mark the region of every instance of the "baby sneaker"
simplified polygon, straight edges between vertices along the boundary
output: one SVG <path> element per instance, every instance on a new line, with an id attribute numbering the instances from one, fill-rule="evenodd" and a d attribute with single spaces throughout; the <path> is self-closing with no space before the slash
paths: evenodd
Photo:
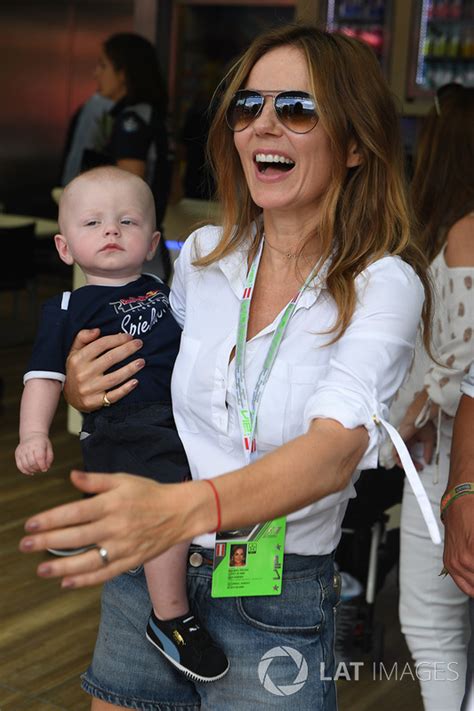
<path id="1" fill-rule="evenodd" d="M 210 682 L 220 679 L 227 673 L 230 665 L 223 651 L 212 639 L 206 630 L 202 628 L 195 616 L 189 613 L 185 616 L 165 621 L 158 619 L 152 609 L 148 622 L 146 634 L 147 638 L 168 660 L 172 665 L 193 681 Z"/>

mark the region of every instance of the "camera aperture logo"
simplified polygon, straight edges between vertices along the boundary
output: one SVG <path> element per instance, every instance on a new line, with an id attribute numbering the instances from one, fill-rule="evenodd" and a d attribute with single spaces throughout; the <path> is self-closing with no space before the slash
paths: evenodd
<path id="1" fill-rule="evenodd" d="M 296 693 L 301 690 L 308 677 L 308 666 L 306 661 L 302 654 L 294 648 L 285 646 L 279 646 L 271 649 L 262 656 L 258 666 L 258 676 L 261 683 L 266 690 L 271 693 L 278 696 L 288 696 Z M 290 684 L 276 684 L 270 676 L 269 669 L 273 661 L 278 658 L 279 659 L 285 658 L 292 660 L 291 668 L 296 667 L 296 676 Z M 285 672 L 288 665 L 286 663 Z"/>

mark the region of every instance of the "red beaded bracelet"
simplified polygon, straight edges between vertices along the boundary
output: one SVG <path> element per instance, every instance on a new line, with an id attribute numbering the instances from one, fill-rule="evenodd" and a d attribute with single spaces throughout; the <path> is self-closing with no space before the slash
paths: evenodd
<path id="1" fill-rule="evenodd" d="M 216 488 L 212 480 L 208 479 L 204 479 L 204 481 L 210 485 L 212 489 L 216 503 L 217 515 L 217 523 L 216 528 L 212 532 L 214 533 L 220 530 L 221 526 L 221 512 L 220 501 L 218 493 Z"/>

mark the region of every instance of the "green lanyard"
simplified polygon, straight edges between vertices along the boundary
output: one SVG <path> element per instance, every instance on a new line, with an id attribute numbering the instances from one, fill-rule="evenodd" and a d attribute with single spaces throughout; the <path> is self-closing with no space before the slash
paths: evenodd
<path id="1" fill-rule="evenodd" d="M 276 328 L 255 387 L 252 398 L 251 406 L 249 406 L 245 377 L 245 354 L 251 299 L 262 252 L 264 239 L 262 239 L 257 253 L 249 270 L 246 283 L 241 300 L 237 332 L 235 363 L 235 380 L 243 447 L 247 460 L 250 461 L 256 457 L 257 449 L 256 432 L 258 411 L 264 390 L 274 363 L 287 326 L 295 310 L 299 300 L 316 273 L 317 266 L 314 267 L 301 288 L 288 304 Z"/>

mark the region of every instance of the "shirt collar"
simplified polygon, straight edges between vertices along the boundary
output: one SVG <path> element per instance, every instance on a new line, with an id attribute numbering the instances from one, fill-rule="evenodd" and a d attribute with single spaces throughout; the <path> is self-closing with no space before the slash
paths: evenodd
<path id="1" fill-rule="evenodd" d="M 256 224 L 252 223 L 248 237 L 233 251 L 221 259 L 218 263 L 219 268 L 227 278 L 232 289 L 239 299 L 241 298 L 247 277 L 248 267 L 248 253 L 253 239 L 256 233 Z"/>
<path id="2" fill-rule="evenodd" d="M 233 291 L 240 301 L 246 281 L 248 269 L 248 251 L 256 232 L 257 227 L 254 222 L 251 227 L 249 237 L 245 240 L 232 252 L 224 257 L 218 262 L 218 266 L 228 280 Z M 314 277 L 310 285 L 305 291 L 300 298 L 296 310 L 300 308 L 310 308 L 318 298 L 321 289 L 326 289 L 326 278 L 332 259 L 332 254 L 322 265 L 318 272 Z"/>
<path id="3" fill-rule="evenodd" d="M 332 254 L 322 265 L 319 270 L 315 275 L 310 285 L 301 296 L 298 302 L 296 310 L 300 308 L 310 308 L 315 303 L 319 296 L 321 291 L 322 290 L 327 288 L 327 284 L 326 279 L 328 271 L 332 261 Z"/>

